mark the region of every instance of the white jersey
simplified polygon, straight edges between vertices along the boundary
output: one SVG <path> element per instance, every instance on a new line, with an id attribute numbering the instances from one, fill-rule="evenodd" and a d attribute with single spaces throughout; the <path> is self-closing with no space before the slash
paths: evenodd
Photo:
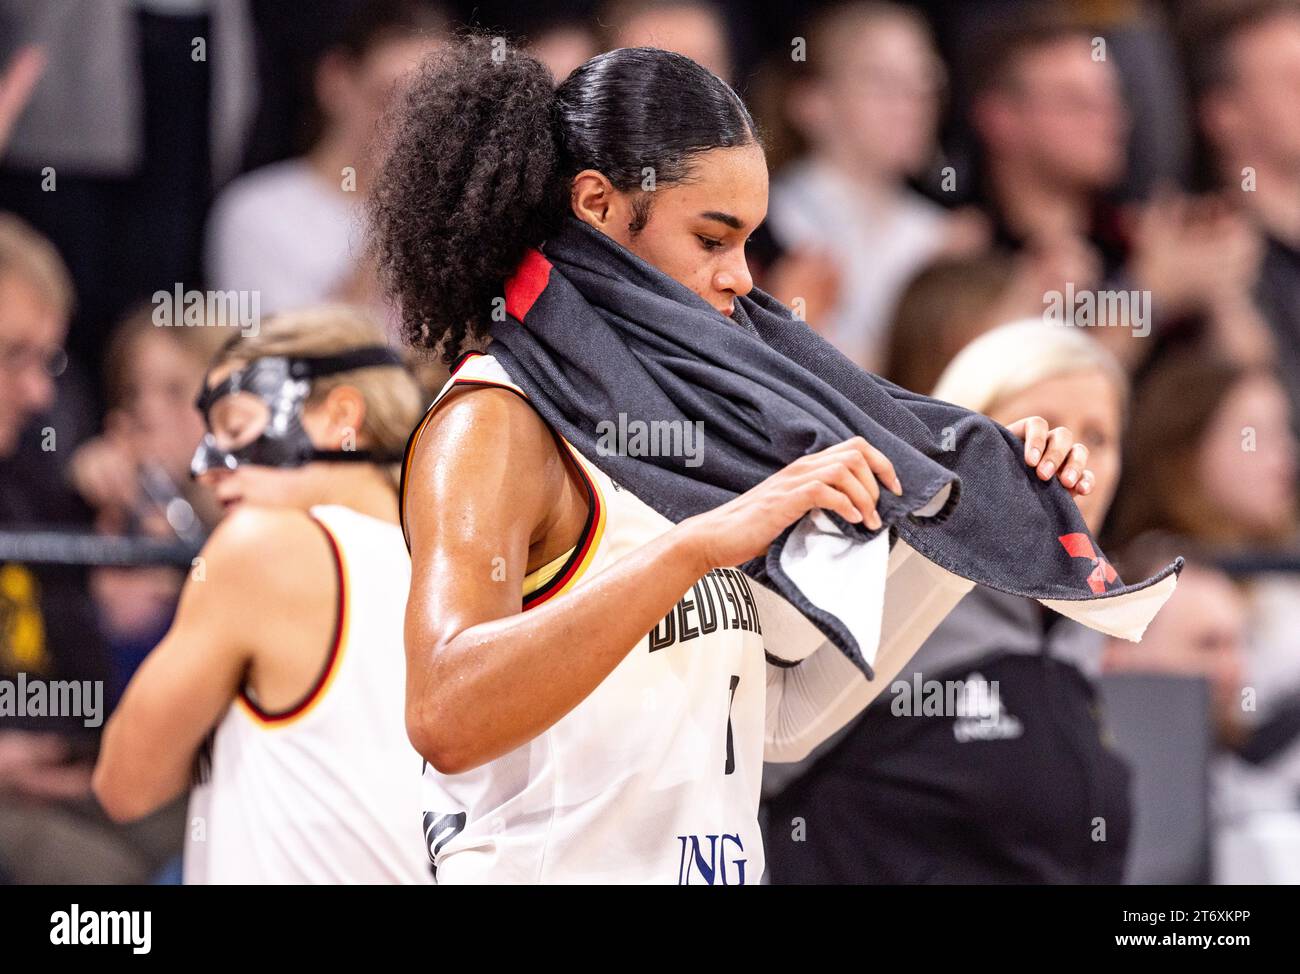
<path id="1" fill-rule="evenodd" d="M 736 569 L 715 569 L 703 577 L 583 702 L 532 741 L 491 762 L 462 774 L 443 775 L 426 765 L 422 793 L 426 846 L 439 883 L 597 883 L 758 884 L 763 872 L 763 849 L 757 817 L 763 764 L 766 668 L 759 588 Z M 606 476 L 566 441 L 586 484 L 591 514 L 575 549 L 525 579 L 524 611 L 579 586 L 673 526 L 670 521 Z M 471 384 L 502 386 L 524 395 L 492 356 L 474 355 L 463 362 L 430 408 L 430 413 L 454 385 Z M 408 455 L 427 420 L 414 433 Z"/>
<path id="2" fill-rule="evenodd" d="M 309 512 L 326 533 L 337 562 L 340 597 L 334 643 L 323 672 L 307 697 L 293 709 L 271 715 L 258 707 L 249 690 L 243 688 L 216 729 L 210 780 L 196 789 L 191 799 L 184 874 L 186 883 L 250 884 L 257 883 L 330 884 L 431 883 L 415 820 L 419 804 L 419 756 L 407 740 L 404 722 L 404 612 L 409 583 L 409 562 L 400 527 L 342 506 L 315 506 Z"/>

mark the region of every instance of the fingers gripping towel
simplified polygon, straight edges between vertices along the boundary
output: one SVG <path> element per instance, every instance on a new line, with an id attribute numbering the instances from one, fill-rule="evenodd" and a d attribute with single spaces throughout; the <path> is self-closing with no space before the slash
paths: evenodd
<path id="1" fill-rule="evenodd" d="M 1055 481 L 1043 482 L 1023 460 L 1023 442 L 986 416 L 909 391 L 860 369 L 771 297 L 757 290 L 737 300 L 732 318 L 585 223 L 571 217 L 541 250 L 530 250 L 505 288 L 506 317 L 492 326 L 490 351 L 547 422 L 602 470 L 672 522 L 714 509 L 806 454 L 860 435 L 890 458 L 903 486 L 902 497 L 882 488 L 878 509 L 884 527 L 874 530 L 817 509 L 783 531 L 762 557 L 740 567 L 762 585 L 778 594 L 872 679 L 883 609 L 891 595 L 881 554 L 888 552 L 890 573 L 902 556 L 923 555 L 942 581 L 976 583 L 1035 600 L 1096 630 L 1136 641 L 1173 589 L 1182 558 L 1139 584 L 1125 585 L 1092 539 L 1068 490 Z M 644 431 L 694 449 L 640 449 L 628 431 Z M 769 645 L 769 653 L 789 661 L 807 653 Z M 918 646 L 939 619 L 932 618 L 908 642 Z"/>

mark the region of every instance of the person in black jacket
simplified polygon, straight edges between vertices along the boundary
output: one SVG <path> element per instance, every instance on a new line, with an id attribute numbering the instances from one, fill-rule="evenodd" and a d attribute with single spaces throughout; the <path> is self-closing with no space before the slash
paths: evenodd
<path id="1" fill-rule="evenodd" d="M 1130 828 L 1127 767 L 1107 745 L 1091 681 L 1098 672 L 1105 638 L 1029 600 L 977 586 L 965 597 L 865 712 L 798 765 L 767 765 L 764 778 L 769 878 L 772 883 L 1113 883 L 1121 881 Z M 977 339 L 951 362 L 932 395 L 984 412 L 996 420 L 1032 413 L 1073 429 L 1088 447 L 1097 485 L 1089 496 L 1076 499 L 1091 530 L 1098 530 L 1118 482 L 1118 446 L 1128 384 L 1114 359 L 1088 334 L 1035 320 L 1003 326 Z"/>

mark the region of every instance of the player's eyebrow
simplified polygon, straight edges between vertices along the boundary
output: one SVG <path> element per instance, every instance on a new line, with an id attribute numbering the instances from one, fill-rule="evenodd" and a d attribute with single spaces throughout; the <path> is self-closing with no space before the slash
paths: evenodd
<path id="1" fill-rule="evenodd" d="M 706 211 L 700 214 L 701 218 L 712 220 L 722 223 L 732 229 L 738 230 L 743 229 L 745 224 L 742 220 L 732 214 L 716 211 Z"/>

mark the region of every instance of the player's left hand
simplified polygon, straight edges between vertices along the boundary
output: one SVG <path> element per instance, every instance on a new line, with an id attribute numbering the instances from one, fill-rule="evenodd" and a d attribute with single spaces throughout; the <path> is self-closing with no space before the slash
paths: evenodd
<path id="1" fill-rule="evenodd" d="M 1089 452 L 1086 446 L 1076 441 L 1070 430 L 1065 427 L 1049 428 L 1047 421 L 1039 416 L 1031 416 L 1008 425 L 1006 429 L 1024 441 L 1024 461 L 1034 469 L 1041 480 L 1050 480 L 1055 474 L 1072 495 L 1086 495 L 1093 489 L 1095 479 L 1091 470 L 1085 468 Z"/>

